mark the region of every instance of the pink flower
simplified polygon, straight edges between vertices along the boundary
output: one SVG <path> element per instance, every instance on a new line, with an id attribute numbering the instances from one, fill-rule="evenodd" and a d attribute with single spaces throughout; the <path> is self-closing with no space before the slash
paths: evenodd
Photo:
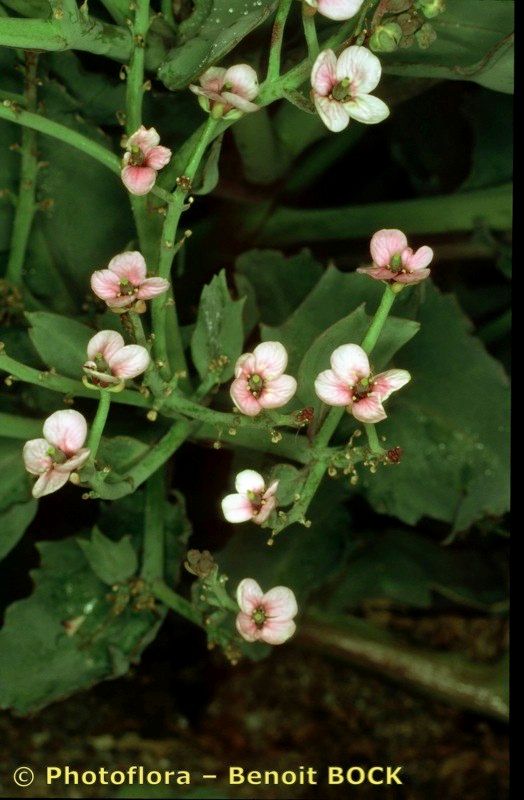
<path id="1" fill-rule="evenodd" d="M 107 269 L 95 271 L 91 277 L 91 288 L 96 295 L 105 301 L 110 308 L 117 309 L 121 312 L 131 309 L 138 301 L 145 301 L 157 296 L 168 290 L 170 282 L 160 277 L 147 277 L 146 263 L 140 252 L 131 251 L 122 253 L 111 259 Z"/>
<path id="2" fill-rule="evenodd" d="M 338 21 L 349 20 L 358 13 L 364 0 L 304 0 L 307 4 L 316 10 L 322 15 L 330 19 Z"/>
<path id="3" fill-rule="evenodd" d="M 87 353 L 88 359 L 84 366 L 84 370 L 89 377 L 92 384 L 104 388 L 117 385 L 122 389 L 126 379 L 135 378 L 146 370 L 150 362 L 150 357 L 147 349 L 139 345 L 125 345 L 123 337 L 119 333 L 112 330 L 103 330 L 92 337 L 87 346 Z"/>
<path id="4" fill-rule="evenodd" d="M 199 96 L 199 101 L 203 109 L 216 115 L 229 119 L 238 117 L 243 113 L 255 112 L 260 108 L 251 101 L 256 98 L 259 88 L 257 75 L 254 69 L 246 64 L 238 64 L 227 69 L 220 67 L 209 67 L 199 79 L 200 86 L 192 84 L 189 88 Z"/>
<path id="5" fill-rule="evenodd" d="M 160 137 L 154 128 L 146 129 L 142 124 L 139 129 L 127 139 L 126 150 L 123 159 L 123 167 L 121 173 L 122 181 L 131 194 L 140 196 L 149 193 L 156 182 L 157 172 L 169 163 L 172 154 L 170 149 L 159 145 Z"/>
<path id="6" fill-rule="evenodd" d="M 242 413 L 253 417 L 257 415 L 264 409 L 274 409 L 285 405 L 295 393 L 297 388 L 297 381 L 291 376 L 283 374 L 288 362 L 287 351 L 280 342 L 264 342 L 256 346 L 253 353 L 245 353 L 237 360 L 235 368 L 235 378 L 230 389 L 231 396 L 235 404 Z"/>
<path id="7" fill-rule="evenodd" d="M 339 132 L 346 128 L 351 118 L 366 124 L 375 124 L 384 120 L 389 114 L 389 109 L 383 101 L 369 93 L 378 85 L 381 75 L 381 65 L 379 59 L 365 47 L 355 45 L 344 49 L 338 59 L 332 50 L 321 51 L 314 64 L 311 72 L 312 96 L 317 110 L 324 124 L 333 132 Z"/>
<path id="8" fill-rule="evenodd" d="M 358 420 L 365 423 L 377 423 L 387 417 L 382 404 L 391 394 L 404 386 L 412 378 L 406 370 L 394 369 L 372 376 L 368 357 L 362 348 L 355 344 L 346 344 L 335 349 L 330 357 L 331 369 L 321 372 L 315 380 L 315 391 L 322 401 L 333 406 L 346 406 L 348 411 Z"/>
<path id="9" fill-rule="evenodd" d="M 236 619 L 236 627 L 241 636 L 248 642 L 262 641 L 272 645 L 282 644 L 295 633 L 296 625 L 293 619 L 298 612 L 298 608 L 295 596 L 292 590 L 283 586 L 276 586 L 264 594 L 258 583 L 250 578 L 243 579 L 237 589 L 237 602 L 241 610 Z"/>
<path id="10" fill-rule="evenodd" d="M 23 457 L 26 470 L 31 474 L 39 476 L 33 487 L 32 494 L 36 499 L 56 491 L 66 484 L 72 472 L 83 466 L 90 454 L 90 450 L 83 447 L 87 434 L 87 424 L 84 416 L 75 410 L 68 409 L 55 412 L 46 419 L 43 428 L 43 438 L 30 440 L 23 447 Z"/>
<path id="11" fill-rule="evenodd" d="M 414 252 L 412 248 L 408 246 L 407 238 L 403 232 L 397 229 L 382 229 L 375 233 L 371 239 L 370 248 L 373 264 L 369 267 L 360 267 L 357 271 L 368 275 L 377 280 L 390 281 L 403 284 L 415 284 L 427 278 L 430 274 L 428 267 L 433 258 L 433 250 L 428 246 L 423 246 Z"/>
<path id="12" fill-rule="evenodd" d="M 235 486 L 237 493 L 226 496 L 222 501 L 222 509 L 225 519 L 232 523 L 239 523 L 251 520 L 260 525 L 266 521 L 271 513 L 276 507 L 276 493 L 279 481 L 274 481 L 267 489 L 263 477 L 256 471 L 247 469 L 239 473 L 236 477 Z"/>

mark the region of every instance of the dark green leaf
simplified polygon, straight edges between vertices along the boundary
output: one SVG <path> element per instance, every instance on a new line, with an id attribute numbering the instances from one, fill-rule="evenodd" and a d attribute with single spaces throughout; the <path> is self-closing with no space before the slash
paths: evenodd
<path id="1" fill-rule="evenodd" d="M 111 586 L 115 584 L 122 583 L 135 574 L 138 566 L 138 559 L 132 544 L 130 536 L 126 536 L 115 542 L 102 534 L 96 527 L 92 532 L 90 540 L 78 539 L 77 541 L 94 573 L 105 583 Z"/>
<path id="2" fill-rule="evenodd" d="M 30 337 L 37 351 L 45 364 L 64 376 L 81 379 L 82 374 L 82 367 L 87 357 L 87 344 L 90 338 L 95 334 L 93 330 L 75 320 L 55 314 L 44 312 L 34 312 L 26 315 L 31 326 Z"/>
<path id="3" fill-rule="evenodd" d="M 14 548 L 35 516 L 38 504 L 36 500 L 31 500 L 25 503 L 15 503 L 0 512 L 0 561 Z"/>

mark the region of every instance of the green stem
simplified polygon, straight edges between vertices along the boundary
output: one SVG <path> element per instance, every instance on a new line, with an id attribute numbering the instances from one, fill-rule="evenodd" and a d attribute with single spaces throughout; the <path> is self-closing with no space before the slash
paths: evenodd
<path id="1" fill-rule="evenodd" d="M 23 271 L 28 243 L 36 207 L 35 203 L 36 191 L 36 181 L 38 169 L 37 142 L 37 135 L 35 130 L 25 127 L 22 130 L 21 153 L 21 169 L 19 189 L 8 260 L 5 277 L 11 283 L 21 289 L 23 283 Z M 25 107 L 32 112 L 36 111 L 37 99 L 37 76 L 38 54 L 32 51 L 25 51 L 25 82 L 24 89 Z"/>
<path id="2" fill-rule="evenodd" d="M 280 77 L 281 57 L 284 31 L 287 19 L 293 0 L 280 0 L 279 6 L 277 10 L 272 31 L 266 81 L 271 82 L 276 81 Z"/>
<path id="3" fill-rule="evenodd" d="M 302 4 L 302 18 L 303 28 L 308 50 L 308 54 L 310 61 L 314 61 L 318 55 L 320 50 L 318 40 L 316 28 L 315 17 L 316 15 L 311 7 L 304 2 Z"/>
<path id="4" fill-rule="evenodd" d="M 372 453 L 378 455 L 383 453 L 384 451 L 379 442 L 375 424 L 371 424 L 365 423 L 364 426 L 367 436 L 370 449 Z"/>
<path id="5" fill-rule="evenodd" d="M 393 290 L 389 285 L 386 284 L 382 298 L 373 320 L 361 344 L 362 349 L 369 355 L 370 355 L 376 344 L 384 326 L 398 292 Z"/>
<path id="6" fill-rule="evenodd" d="M 166 606 L 195 624 L 203 627 L 202 615 L 191 603 L 168 587 L 162 580 L 156 580 L 152 586 L 152 591 L 155 597 L 161 601 Z"/>
<path id="7" fill-rule="evenodd" d="M 164 572 L 164 549 L 165 545 L 164 534 L 165 481 L 165 470 L 161 468 L 147 479 L 145 490 L 145 512 L 144 521 L 142 577 L 148 582 L 161 578 Z"/>
<path id="8" fill-rule="evenodd" d="M 25 418 L 17 415 L 0 412 L 0 437 L 7 438 L 27 440 L 35 438 L 40 438 L 42 435 L 42 421 L 29 418 Z"/>
<path id="9" fill-rule="evenodd" d="M 111 393 L 104 389 L 100 390 L 99 403 L 96 414 L 90 429 L 87 446 L 91 450 L 90 458 L 93 462 L 95 460 L 106 423 L 110 407 L 111 399 Z"/>

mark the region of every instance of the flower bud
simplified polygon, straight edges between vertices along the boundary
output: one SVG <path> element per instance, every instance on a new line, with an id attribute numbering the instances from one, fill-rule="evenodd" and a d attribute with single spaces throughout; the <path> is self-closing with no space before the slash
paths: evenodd
<path id="1" fill-rule="evenodd" d="M 421 12 L 426 18 L 431 19 L 446 11 L 446 6 L 444 0 L 416 0 L 415 6 L 417 10 Z"/>
<path id="2" fill-rule="evenodd" d="M 370 49 L 376 52 L 382 52 L 386 53 L 395 51 L 398 47 L 403 34 L 400 26 L 394 22 L 388 22 L 377 27 L 370 39 L 369 43 Z"/>
<path id="3" fill-rule="evenodd" d="M 437 37 L 436 32 L 433 27 L 430 23 L 426 23 L 416 32 L 415 37 L 418 44 L 421 49 L 427 49 L 434 42 Z"/>

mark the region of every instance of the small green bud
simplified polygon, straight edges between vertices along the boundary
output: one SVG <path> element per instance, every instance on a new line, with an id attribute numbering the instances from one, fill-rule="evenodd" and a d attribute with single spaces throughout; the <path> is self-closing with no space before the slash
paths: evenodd
<path id="1" fill-rule="evenodd" d="M 401 28 L 396 22 L 388 22 L 377 27 L 370 39 L 369 44 L 371 50 L 375 52 L 384 52 L 386 53 L 395 51 L 399 46 L 403 33 Z"/>
<path id="2" fill-rule="evenodd" d="M 416 32 L 415 37 L 420 48 L 423 49 L 427 49 L 434 42 L 437 37 L 436 32 L 433 27 L 430 23 L 426 23 Z"/>
<path id="3" fill-rule="evenodd" d="M 446 7 L 444 0 L 416 0 L 415 7 L 419 11 L 428 19 L 432 19 L 445 11 Z"/>

